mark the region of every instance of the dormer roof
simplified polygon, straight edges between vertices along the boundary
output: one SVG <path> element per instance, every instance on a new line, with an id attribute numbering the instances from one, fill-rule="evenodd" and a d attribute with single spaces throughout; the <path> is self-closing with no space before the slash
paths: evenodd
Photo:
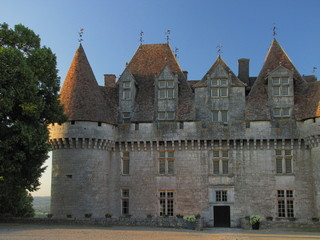
<path id="1" fill-rule="evenodd" d="M 220 72 L 220 74 L 228 77 L 230 74 L 231 80 L 231 86 L 244 87 L 247 85 L 240 80 L 238 78 L 231 70 L 221 57 L 220 54 L 217 58 L 217 59 L 213 65 L 211 67 L 200 81 L 193 85 L 194 88 L 203 87 L 209 86 L 208 85 L 208 76 L 209 76 L 213 75 L 218 76 Z"/>
<path id="2" fill-rule="evenodd" d="M 246 114 L 246 119 L 252 121 L 258 121 L 269 120 L 271 119 L 270 112 L 270 108 L 268 105 L 268 78 L 269 74 L 281 66 L 291 71 L 293 76 L 294 86 L 294 99 L 295 105 L 303 102 L 304 94 L 307 87 L 307 83 L 301 76 L 286 53 L 275 38 L 272 42 L 267 54 L 262 68 L 249 94 L 247 99 Z M 298 114 L 299 109 L 295 108 L 294 115 Z"/>
<path id="3" fill-rule="evenodd" d="M 69 120 L 86 121 L 106 122 L 111 123 L 115 123 L 116 120 L 113 112 L 106 104 L 105 94 L 98 85 L 81 43 L 75 54 L 67 75 L 62 87 L 60 94 L 60 101 L 64 106 L 65 112 L 68 116 Z"/>

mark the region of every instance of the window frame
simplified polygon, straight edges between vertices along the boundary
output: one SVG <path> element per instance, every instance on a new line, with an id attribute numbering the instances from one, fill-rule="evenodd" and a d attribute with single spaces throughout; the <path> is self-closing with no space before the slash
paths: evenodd
<path id="1" fill-rule="evenodd" d="M 276 174 L 283 175 L 288 174 L 292 174 L 294 173 L 293 162 L 293 149 L 291 148 L 286 148 L 284 149 L 275 149 L 276 170 Z M 290 152 L 290 154 L 286 154 L 288 153 L 289 150 Z"/>
<path id="2" fill-rule="evenodd" d="M 126 151 L 122 151 L 124 152 L 121 152 L 121 174 L 124 175 L 129 175 L 130 173 L 130 152 Z M 125 168 L 125 163 L 127 163 L 127 167 Z M 126 169 L 127 169 L 126 173 L 125 170 Z"/>
<path id="3" fill-rule="evenodd" d="M 169 151 L 159 151 L 158 154 L 158 174 L 161 175 L 174 175 L 175 173 L 175 157 L 174 155 L 175 151 L 171 150 Z M 170 155 L 173 154 L 172 156 Z"/>
<path id="4" fill-rule="evenodd" d="M 210 79 L 210 97 L 213 98 L 225 98 L 229 97 L 229 79 L 227 78 L 213 78 L 215 79 Z M 224 82 L 225 82 L 225 84 L 221 83 Z"/>
<path id="5" fill-rule="evenodd" d="M 174 216 L 174 208 L 175 200 L 174 202 L 175 196 L 175 191 L 173 190 L 165 190 L 161 189 L 163 190 L 159 190 L 158 195 L 159 212 L 159 216 L 170 216 L 168 217 Z"/>
<path id="6" fill-rule="evenodd" d="M 285 190 L 281 189 L 280 189 L 276 191 L 277 203 L 277 217 L 282 218 L 294 218 L 295 216 L 295 206 L 294 208 L 295 200 L 295 191 L 292 189 Z"/>
<path id="7" fill-rule="evenodd" d="M 129 188 L 122 188 L 121 191 L 121 215 L 126 215 L 130 213 L 130 192 Z M 127 192 L 127 194 L 123 194 L 125 193 Z"/>
<path id="8" fill-rule="evenodd" d="M 212 174 L 215 175 L 228 175 L 230 171 L 229 170 L 229 166 L 230 158 L 229 149 L 216 149 L 212 150 Z M 226 155 L 224 154 L 227 153 Z"/>

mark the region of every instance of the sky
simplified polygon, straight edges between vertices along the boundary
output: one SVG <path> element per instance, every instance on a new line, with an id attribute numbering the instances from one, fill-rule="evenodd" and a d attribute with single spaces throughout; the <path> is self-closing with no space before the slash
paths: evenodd
<path id="1" fill-rule="evenodd" d="M 130 61 L 140 43 L 140 32 L 143 32 L 143 44 L 166 43 L 166 37 L 165 32 L 170 29 L 169 42 L 173 51 L 178 48 L 177 57 L 181 68 L 189 72 L 188 80 L 198 80 L 202 78 L 212 65 L 218 56 L 217 47 L 221 43 L 221 56 L 235 74 L 238 75 L 238 58 L 250 58 L 250 76 L 257 76 L 262 67 L 264 60 L 273 38 L 273 28 L 276 27 L 276 38 L 300 73 L 306 75 L 311 75 L 316 67 L 316 76 L 320 68 L 320 0 L 162 0 L 28 0 L 0 0 L 0 23 L 5 22 L 11 27 L 20 23 L 33 30 L 41 39 L 41 44 L 51 48 L 57 57 L 57 66 L 62 85 L 75 52 L 79 45 L 79 32 L 82 27 L 84 30 L 82 43 L 98 83 L 103 86 L 103 74 L 114 74 L 118 77 L 124 70 L 126 63 Z M 42 184 L 39 191 L 31 194 L 35 196 L 50 196 L 51 162 L 51 157 L 45 163 L 48 169 L 41 180 Z"/>

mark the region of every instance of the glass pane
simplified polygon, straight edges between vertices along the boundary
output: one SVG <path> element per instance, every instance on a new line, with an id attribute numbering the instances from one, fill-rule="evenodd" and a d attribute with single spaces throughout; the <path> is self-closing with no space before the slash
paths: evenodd
<path id="1" fill-rule="evenodd" d="M 165 152 L 159 152 L 159 158 L 165 158 Z"/>
<path id="2" fill-rule="evenodd" d="M 284 96 L 288 96 L 289 94 L 289 87 L 287 86 L 282 86 L 281 89 L 281 95 Z"/>
<path id="3" fill-rule="evenodd" d="M 174 203 L 173 205 L 173 200 L 167 200 L 167 215 L 169 216 L 173 216 L 173 207 Z"/>
<path id="4" fill-rule="evenodd" d="M 211 86 L 218 86 L 218 80 L 214 79 L 212 79 L 211 82 Z"/>
<path id="5" fill-rule="evenodd" d="M 165 204 L 166 206 L 165 202 L 166 202 L 164 199 L 160 199 L 160 205 L 159 203 L 160 207 L 159 205 L 160 209 L 160 212 L 159 210 L 160 216 L 164 216 L 165 214 Z"/>
<path id="6" fill-rule="evenodd" d="M 280 115 L 280 109 L 279 108 L 275 108 L 274 110 L 273 108 L 273 112 L 275 117 L 279 117 Z"/>
<path id="7" fill-rule="evenodd" d="M 174 161 L 172 160 L 168 160 L 168 174 L 174 174 Z"/>
<path id="8" fill-rule="evenodd" d="M 219 174 L 219 161 L 213 161 L 213 174 Z"/>
<path id="9" fill-rule="evenodd" d="M 290 111 L 289 108 L 283 108 L 282 111 L 282 115 L 285 116 L 289 116 L 290 115 Z"/>
<path id="10" fill-rule="evenodd" d="M 218 113 L 220 112 L 216 111 L 212 111 L 212 121 L 217 122 L 219 119 L 219 114 Z"/>
<path id="11" fill-rule="evenodd" d="M 169 158 L 174 158 L 174 152 L 167 152 L 168 159 Z"/>
<path id="12" fill-rule="evenodd" d="M 219 202 L 221 201 L 221 191 L 216 191 L 216 201 Z"/>
<path id="13" fill-rule="evenodd" d="M 276 159 L 276 172 L 278 173 L 282 173 L 282 159 Z"/>
<path id="14" fill-rule="evenodd" d="M 279 198 L 283 198 L 284 196 L 284 190 L 278 190 L 278 196 Z"/>
<path id="15" fill-rule="evenodd" d="M 166 86 L 166 82 L 164 81 L 159 81 L 158 84 L 160 85 L 157 85 L 161 88 L 165 88 Z"/>
<path id="16" fill-rule="evenodd" d="M 166 196 L 166 192 L 165 191 L 161 191 L 160 194 L 160 198 L 165 198 Z"/>
<path id="17" fill-rule="evenodd" d="M 161 99 L 165 99 L 166 97 L 166 90 L 164 89 L 162 89 L 158 91 L 159 95 L 160 100 Z"/>
<path id="18" fill-rule="evenodd" d="M 122 214 L 129 214 L 129 199 L 122 199 Z"/>
<path id="19" fill-rule="evenodd" d="M 221 79 L 220 81 L 220 85 L 223 86 L 227 86 L 228 84 L 227 79 Z"/>
<path id="20" fill-rule="evenodd" d="M 280 87 L 273 87 L 273 95 L 275 96 L 279 96 L 280 94 Z"/>
<path id="21" fill-rule="evenodd" d="M 127 100 L 130 99 L 131 95 L 131 92 L 127 90 L 123 91 L 123 99 Z"/>
<path id="22" fill-rule="evenodd" d="M 167 89 L 167 97 L 170 99 L 174 98 L 174 89 Z"/>
<path id="23" fill-rule="evenodd" d="M 130 112 L 123 112 L 123 118 L 130 118 Z"/>
<path id="24" fill-rule="evenodd" d="M 167 119 L 169 120 L 173 120 L 175 117 L 175 113 L 173 112 L 167 112 Z"/>
<path id="25" fill-rule="evenodd" d="M 289 84 L 289 79 L 287 78 L 281 78 L 281 83 L 282 85 L 286 85 Z"/>
<path id="26" fill-rule="evenodd" d="M 123 172 L 121 173 L 125 174 L 129 174 L 129 160 L 125 159 L 127 160 L 122 160 L 123 166 L 122 165 Z"/>
<path id="27" fill-rule="evenodd" d="M 130 88 L 131 84 L 131 82 L 123 82 L 123 88 Z"/>
<path id="28" fill-rule="evenodd" d="M 174 192 L 170 191 L 172 192 L 168 191 L 170 192 L 167 192 L 167 197 L 169 198 L 173 198 Z"/>
<path id="29" fill-rule="evenodd" d="M 285 217 L 285 201 L 283 200 L 278 200 L 278 217 Z"/>
<path id="30" fill-rule="evenodd" d="M 294 217 L 294 209 L 293 200 L 287 200 L 287 217 Z"/>
<path id="31" fill-rule="evenodd" d="M 129 152 L 123 152 L 123 158 L 129 158 Z"/>
<path id="32" fill-rule="evenodd" d="M 222 157 L 227 158 L 228 156 L 228 151 L 222 151 Z"/>
<path id="33" fill-rule="evenodd" d="M 219 158 L 219 151 L 213 151 L 213 157 L 215 158 Z"/>
<path id="34" fill-rule="evenodd" d="M 129 197 L 129 189 L 122 189 L 122 197 L 126 197 L 125 198 Z"/>
<path id="35" fill-rule="evenodd" d="M 287 190 L 286 194 L 287 198 L 293 198 L 293 190 Z"/>
<path id="36" fill-rule="evenodd" d="M 226 123 L 227 121 L 228 123 L 228 111 L 221 111 L 221 118 L 222 122 Z"/>
<path id="37" fill-rule="evenodd" d="M 279 85 L 280 83 L 280 78 L 272 78 L 272 84 L 275 85 Z"/>
<path id="38" fill-rule="evenodd" d="M 219 89 L 217 88 L 211 88 L 211 97 L 218 97 L 219 95 Z"/>
<path id="39" fill-rule="evenodd" d="M 164 120 L 165 118 L 165 113 L 163 112 L 159 112 L 158 115 L 158 119 L 160 120 Z"/>
<path id="40" fill-rule="evenodd" d="M 223 160 L 222 163 L 223 170 L 222 168 L 223 171 L 223 174 L 228 174 L 228 161 L 227 160 Z"/>
<path id="41" fill-rule="evenodd" d="M 220 96 L 223 97 L 227 97 L 228 95 L 228 88 L 220 88 Z"/>
<path id="42" fill-rule="evenodd" d="M 227 191 L 222 191 L 222 201 L 227 202 Z"/>
<path id="43" fill-rule="evenodd" d="M 275 152 L 277 156 L 281 156 L 282 154 L 282 150 L 275 150 Z"/>
<path id="44" fill-rule="evenodd" d="M 167 81 L 167 87 L 169 88 L 173 88 L 174 86 L 174 81 Z"/>
<path id="45" fill-rule="evenodd" d="M 159 160 L 159 174 L 165 174 L 165 161 L 163 160 Z"/>
<path id="46" fill-rule="evenodd" d="M 291 156 L 292 154 L 292 150 L 285 150 L 285 155 L 287 156 Z"/>

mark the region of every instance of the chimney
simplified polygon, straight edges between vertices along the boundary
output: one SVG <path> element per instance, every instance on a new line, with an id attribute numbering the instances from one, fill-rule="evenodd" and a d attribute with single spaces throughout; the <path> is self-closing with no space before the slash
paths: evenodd
<path id="1" fill-rule="evenodd" d="M 242 58 L 238 60 L 238 78 L 249 86 L 250 86 L 249 77 L 249 63 L 250 59 L 244 58 Z"/>
<path id="2" fill-rule="evenodd" d="M 112 74 L 104 74 L 104 77 L 105 87 L 115 87 L 116 81 L 116 75 Z"/>
<path id="3" fill-rule="evenodd" d="M 183 71 L 184 77 L 185 75 L 186 80 L 188 80 L 188 71 Z"/>

